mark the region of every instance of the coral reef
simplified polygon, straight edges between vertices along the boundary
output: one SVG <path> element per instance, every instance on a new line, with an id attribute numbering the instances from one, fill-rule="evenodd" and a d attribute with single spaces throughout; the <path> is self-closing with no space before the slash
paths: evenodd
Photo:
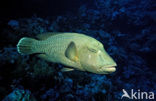
<path id="1" fill-rule="evenodd" d="M 15 90 L 3 99 L 2 101 L 36 101 L 34 97 L 32 96 L 30 91 L 26 90 L 15 89 Z"/>

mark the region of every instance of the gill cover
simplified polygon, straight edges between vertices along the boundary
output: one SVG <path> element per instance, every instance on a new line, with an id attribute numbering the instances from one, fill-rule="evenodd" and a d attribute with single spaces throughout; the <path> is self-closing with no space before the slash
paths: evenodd
<path id="1" fill-rule="evenodd" d="M 85 70 L 93 73 L 97 71 L 97 66 L 98 68 L 97 64 L 98 58 L 97 60 L 98 55 L 97 57 L 97 52 L 98 50 L 91 46 L 85 46 L 80 50 L 79 57 L 79 58 L 81 65 L 84 69 Z"/>

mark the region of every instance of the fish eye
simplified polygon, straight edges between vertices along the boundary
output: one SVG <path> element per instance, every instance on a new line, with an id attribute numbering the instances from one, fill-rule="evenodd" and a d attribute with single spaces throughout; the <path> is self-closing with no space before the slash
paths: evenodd
<path id="1" fill-rule="evenodd" d="M 97 53 L 97 50 L 92 48 L 88 48 L 88 50 L 94 53 Z"/>

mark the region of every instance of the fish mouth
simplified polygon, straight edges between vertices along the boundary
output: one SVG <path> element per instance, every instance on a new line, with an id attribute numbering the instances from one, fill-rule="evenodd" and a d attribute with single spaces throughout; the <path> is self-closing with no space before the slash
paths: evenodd
<path id="1" fill-rule="evenodd" d="M 110 66 L 112 67 L 103 67 L 106 71 L 107 72 L 111 72 L 109 73 L 114 72 L 116 71 L 116 70 L 115 66 Z"/>
<path id="2" fill-rule="evenodd" d="M 102 66 L 99 70 L 100 72 L 111 73 L 116 71 L 116 70 L 115 66 Z"/>

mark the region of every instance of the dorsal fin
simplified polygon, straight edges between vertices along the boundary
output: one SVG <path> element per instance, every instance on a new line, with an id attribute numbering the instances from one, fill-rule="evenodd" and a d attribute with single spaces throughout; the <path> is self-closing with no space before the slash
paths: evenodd
<path id="1" fill-rule="evenodd" d="M 61 33 L 59 32 L 46 32 L 48 33 L 43 33 L 36 36 L 37 39 L 41 40 L 45 40 L 50 37 Z"/>
<path id="2" fill-rule="evenodd" d="M 78 61 L 78 55 L 75 43 L 74 42 L 70 42 L 70 43 L 67 48 L 65 52 L 65 56 L 69 59 L 75 62 Z"/>

